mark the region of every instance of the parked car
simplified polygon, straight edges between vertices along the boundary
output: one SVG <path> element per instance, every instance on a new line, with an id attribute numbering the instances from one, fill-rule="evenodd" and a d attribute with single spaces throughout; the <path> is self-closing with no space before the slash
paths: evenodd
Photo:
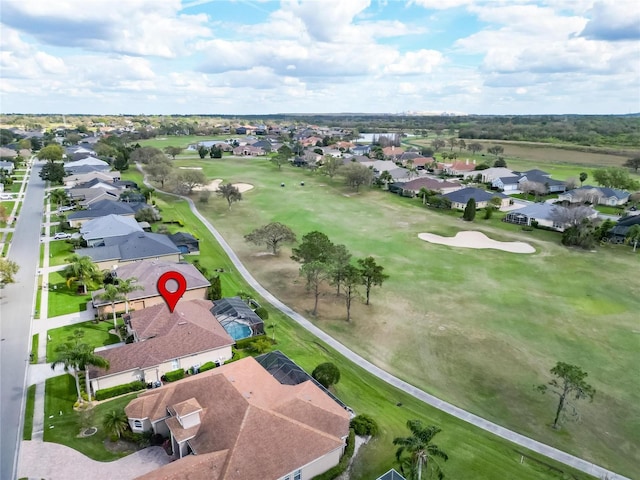
<path id="1" fill-rule="evenodd" d="M 53 238 L 57 240 L 60 239 L 64 239 L 71 238 L 72 235 L 68 233 L 63 232 L 59 232 L 55 234 Z"/>
<path id="2" fill-rule="evenodd" d="M 58 208 L 58 213 L 74 210 L 75 207 L 73 206 L 62 206 Z"/>
<path id="3" fill-rule="evenodd" d="M 0 200 L 11 200 L 13 199 L 13 195 L 9 193 L 1 193 L 0 196 Z"/>

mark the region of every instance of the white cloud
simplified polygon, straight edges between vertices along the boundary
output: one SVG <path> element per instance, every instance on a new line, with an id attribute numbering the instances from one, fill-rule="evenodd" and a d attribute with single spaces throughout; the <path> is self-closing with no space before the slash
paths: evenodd
<path id="1" fill-rule="evenodd" d="M 400 57 L 397 61 L 388 65 L 383 69 L 385 73 L 401 75 L 424 73 L 431 73 L 435 67 L 441 64 L 443 60 L 443 56 L 439 51 L 431 50 L 420 50 L 413 52 L 408 52 Z"/>
<path id="2" fill-rule="evenodd" d="M 590 12 L 591 18 L 580 35 L 590 38 L 595 39 L 616 41 L 625 40 L 640 40 L 640 9 L 636 1 L 622 0 L 614 1 L 599 1 L 595 2 Z"/>

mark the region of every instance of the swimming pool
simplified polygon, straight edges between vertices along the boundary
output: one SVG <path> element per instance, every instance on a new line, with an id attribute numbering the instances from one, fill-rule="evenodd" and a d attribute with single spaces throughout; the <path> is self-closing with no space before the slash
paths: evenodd
<path id="1" fill-rule="evenodd" d="M 228 333 L 235 341 L 242 339 L 250 337 L 252 334 L 251 328 L 247 325 L 239 322 L 230 322 L 223 326 Z"/>

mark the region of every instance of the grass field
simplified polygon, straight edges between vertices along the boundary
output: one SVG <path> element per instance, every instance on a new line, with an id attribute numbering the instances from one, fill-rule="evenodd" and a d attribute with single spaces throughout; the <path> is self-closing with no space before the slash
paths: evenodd
<path id="1" fill-rule="evenodd" d="M 321 300 L 317 324 L 370 360 L 402 378 L 475 413 L 620 472 L 631 474 L 640 457 L 633 445 L 640 443 L 638 408 L 640 395 L 634 368 L 638 344 L 636 315 L 639 310 L 638 257 L 625 247 L 603 247 L 597 253 L 569 250 L 559 246 L 559 235 L 543 231 L 525 232 L 497 220 L 477 220 L 472 227 L 498 240 L 528 240 L 537 250 L 537 254 L 523 256 L 495 251 L 459 250 L 418 241 L 417 234 L 423 231 L 449 235 L 470 227 L 458 218 L 424 209 L 416 202 L 376 190 L 356 195 L 330 180 L 289 166 L 279 171 L 263 159 L 229 159 L 180 161 L 177 165 L 202 167 L 209 177 L 252 184 L 257 186 L 229 210 L 223 200 L 214 197 L 199 209 L 219 228 L 252 272 L 270 291 L 302 313 L 308 313 L 313 304 L 297 274 L 298 265 L 289 260 L 286 248 L 277 259 L 244 242 L 242 235 L 272 220 L 290 225 L 300 236 L 317 228 L 337 243 L 343 243 L 357 258 L 373 254 L 391 276 L 382 289 L 373 292 L 371 307 L 355 305 L 352 324 L 346 324 L 343 303 L 328 288 Z M 547 426 L 553 417 L 554 399 L 537 394 L 532 387 L 548 380 L 548 370 L 559 360 L 583 366 L 598 393 L 593 404 L 581 404 L 582 422 L 568 424 L 560 434 Z"/>
<path id="2" fill-rule="evenodd" d="M 31 440 L 32 438 L 33 422 L 35 406 L 35 401 L 36 385 L 32 385 L 27 388 L 24 422 L 23 429 L 23 440 Z"/>
<path id="3" fill-rule="evenodd" d="M 67 287 L 66 281 L 60 272 L 49 273 L 48 284 L 49 293 L 48 298 L 48 317 L 52 317 L 79 312 L 86 310 L 86 303 L 91 300 L 91 296 L 76 293 L 76 289 Z M 71 286 L 75 287 L 75 283 Z"/>
<path id="4" fill-rule="evenodd" d="M 97 324 L 91 321 L 48 330 L 47 334 L 51 337 L 47 344 L 47 362 L 53 362 L 56 355 L 56 350 L 59 346 L 72 341 L 77 330 L 81 331 L 83 336 L 81 342 L 96 347 L 109 345 L 120 342 L 119 336 L 115 335 L 108 332 L 113 329 L 113 322 L 111 321 L 102 321 Z M 119 325 L 123 322 L 119 319 Z"/>

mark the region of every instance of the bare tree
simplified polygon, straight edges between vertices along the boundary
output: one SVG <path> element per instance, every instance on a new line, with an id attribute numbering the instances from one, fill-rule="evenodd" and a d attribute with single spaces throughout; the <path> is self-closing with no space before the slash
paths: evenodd
<path id="1" fill-rule="evenodd" d="M 564 207 L 560 206 L 554 206 L 551 211 L 551 218 L 556 225 L 560 225 L 564 227 L 581 225 L 582 221 L 588 218 L 593 214 L 593 210 L 589 207 L 584 205 L 579 205 L 575 206 Z"/>
<path id="2" fill-rule="evenodd" d="M 546 195 L 547 189 L 545 185 L 539 182 L 525 181 L 520 183 L 520 188 L 524 193 L 529 194 L 534 194 L 537 200 L 538 196 Z"/>
<path id="3" fill-rule="evenodd" d="M 565 182 L 565 187 L 567 191 L 570 190 L 577 188 L 578 184 L 578 180 L 574 177 L 570 177 L 572 178 L 568 178 Z"/>

